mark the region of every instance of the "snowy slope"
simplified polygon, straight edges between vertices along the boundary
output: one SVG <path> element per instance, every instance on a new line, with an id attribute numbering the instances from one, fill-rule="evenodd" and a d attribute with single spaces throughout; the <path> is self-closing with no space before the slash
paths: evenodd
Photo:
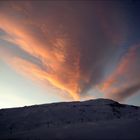
<path id="1" fill-rule="evenodd" d="M 37 105 L 26 107 L 21 108 L 5 109 L 0 109 L 0 139 L 2 138 L 9 139 L 7 138 L 26 139 L 71 139 L 113 139 L 140 139 L 140 107 L 133 106 L 120 104 L 112 100 L 104 99 L 95 99 L 97 100 L 92 100 L 81 102 L 55 103 L 51 104 Z"/>

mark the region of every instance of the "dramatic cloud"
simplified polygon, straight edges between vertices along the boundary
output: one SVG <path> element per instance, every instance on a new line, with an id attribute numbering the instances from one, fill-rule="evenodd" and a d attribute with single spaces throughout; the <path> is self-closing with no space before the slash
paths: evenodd
<path id="1" fill-rule="evenodd" d="M 140 83 L 138 82 L 140 77 L 138 73 L 139 69 L 138 62 L 139 58 L 137 52 L 139 52 L 140 45 L 136 45 L 132 47 L 131 47 L 128 51 L 121 59 L 117 67 L 112 74 L 110 74 L 104 82 L 99 86 L 100 90 L 104 92 L 106 95 L 106 97 L 113 98 L 116 100 L 122 100 L 128 97 L 133 94 L 140 89 L 139 86 Z M 135 85 L 134 83 L 135 81 Z"/>
<path id="2" fill-rule="evenodd" d="M 107 95 L 107 97 L 111 98 L 117 101 L 122 101 L 127 98 L 131 96 L 135 93 L 138 93 L 136 92 L 140 90 L 140 82 L 139 82 L 137 83 L 136 83 L 132 85 L 130 85 L 119 90 L 117 90 L 113 92 L 112 93 Z"/>
<path id="3" fill-rule="evenodd" d="M 126 16 L 125 12 L 121 6 L 120 2 L 111 3 L 89 2 L 52 2 L 40 1 L 32 2 L 34 1 L 19 2 L 11 1 L 9 2 L 1 2 L 0 11 L 0 28 L 5 34 L 0 37 L 0 38 L 4 43 L 0 45 L 1 58 L 14 69 L 18 72 L 36 82 L 37 81 L 43 85 L 47 84 L 51 84 L 52 86 L 61 90 L 68 94 L 68 98 L 73 98 L 74 100 L 78 100 L 88 96 L 86 94 L 89 89 L 98 86 L 101 91 L 107 91 L 111 92 L 115 83 L 123 83 L 125 82 L 119 79 L 122 75 L 127 75 L 131 72 L 130 68 L 132 63 L 136 63 L 135 56 L 135 47 L 128 48 L 128 53 L 126 52 L 122 58 L 120 58 L 124 43 L 126 42 L 130 32 L 128 32 L 129 26 L 124 19 Z M 106 77 L 107 70 L 108 72 L 112 64 L 116 68 L 112 74 L 112 70 Z M 8 46 L 4 44 L 9 43 Z M 108 97 L 112 98 L 112 95 Z M 115 88 L 117 88 L 116 84 Z"/>

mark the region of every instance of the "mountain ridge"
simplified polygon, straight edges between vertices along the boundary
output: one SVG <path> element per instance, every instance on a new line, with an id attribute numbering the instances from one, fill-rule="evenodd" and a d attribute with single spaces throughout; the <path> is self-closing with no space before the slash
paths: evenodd
<path id="1" fill-rule="evenodd" d="M 115 137 L 106 135 L 106 139 L 110 138 L 113 139 L 120 136 L 119 134 L 126 130 L 130 127 L 133 127 L 133 130 L 137 130 L 131 134 L 132 138 L 140 138 L 140 136 L 137 131 L 140 127 L 140 107 L 131 105 L 121 104 L 115 101 L 108 99 L 104 99 L 100 98 L 98 99 L 90 100 L 79 102 L 81 101 L 67 102 L 55 103 L 38 105 L 28 106 L 18 108 L 2 109 L 0 111 L 0 139 L 2 138 L 7 139 L 11 138 L 18 139 L 36 139 L 34 138 L 43 139 L 49 136 L 49 139 L 67 139 L 71 136 L 71 139 L 75 139 L 88 138 L 86 137 L 97 139 L 102 139 L 103 137 L 99 133 L 101 130 L 104 135 L 104 130 L 107 134 L 107 132 L 114 130 L 113 132 Z M 121 135 L 128 139 L 127 135 L 125 133 Z M 125 128 L 120 132 L 120 127 Z M 85 136 L 81 136 L 78 131 L 79 131 Z M 55 136 L 55 133 L 59 134 Z M 101 127 L 105 127 L 104 129 Z"/>
<path id="2" fill-rule="evenodd" d="M 28 107 L 32 107 L 43 106 L 54 105 L 65 104 L 69 103 L 68 104 L 76 103 L 80 103 L 93 102 L 97 101 L 101 102 L 99 101 L 103 102 L 103 101 L 107 103 L 108 102 L 109 103 L 110 102 L 114 102 L 118 103 L 122 105 L 126 105 L 136 107 L 140 107 L 140 106 L 130 104 L 126 104 L 120 103 L 117 101 L 111 99 L 103 98 L 99 98 L 95 99 L 91 99 L 82 101 L 68 101 L 60 102 L 46 103 L 41 104 L 27 105 L 19 107 L 12 107 L 4 108 L 0 108 L 0 112 L 2 110 L 14 109 L 18 109 Z"/>

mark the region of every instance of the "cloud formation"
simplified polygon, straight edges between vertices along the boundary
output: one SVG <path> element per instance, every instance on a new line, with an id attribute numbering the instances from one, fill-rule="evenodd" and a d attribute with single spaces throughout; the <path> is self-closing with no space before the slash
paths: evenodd
<path id="1" fill-rule="evenodd" d="M 124 99 L 127 98 L 135 93 L 139 90 L 139 80 L 140 76 L 138 74 L 139 65 L 138 67 L 139 55 L 136 53 L 139 52 L 140 46 L 140 45 L 135 45 L 129 49 L 127 53 L 123 56 L 119 62 L 119 63 L 116 69 L 108 76 L 106 80 L 104 80 L 102 84 L 99 86 L 100 90 L 104 92 L 106 97 L 111 98 L 112 98 L 119 101 Z"/>
<path id="2" fill-rule="evenodd" d="M 107 97 L 111 98 L 117 101 L 122 101 L 127 98 L 131 96 L 135 93 L 137 93 L 140 89 L 140 82 L 136 82 L 138 83 L 135 83 L 123 88 L 120 88 L 120 89 L 108 94 L 107 93 Z"/>
<path id="3" fill-rule="evenodd" d="M 1 55 L 1 58 L 14 69 L 18 72 L 34 81 L 38 81 L 44 85 L 50 83 L 54 87 L 59 89 L 67 93 L 69 98 L 76 100 L 83 98 L 88 90 L 96 86 L 100 87 L 101 91 L 106 91 L 111 90 L 115 83 L 124 82 L 119 78 L 123 75 L 127 75 L 132 72 L 128 72 L 131 64 L 135 62 L 135 47 L 130 48 L 123 58 L 120 59 L 120 53 L 122 49 L 122 45 L 126 40 L 129 34 L 127 25 L 124 20 L 125 14 L 122 14 L 123 10 L 120 6 L 120 2 L 114 3 L 86 2 L 76 3 L 78 2 L 59 2 L 61 3 L 53 2 L 40 1 L 35 2 L 31 1 L 22 2 L 9 1 L 11 2 L 0 2 L 2 6 L 0 8 L 0 29 L 6 34 L 0 37 L 5 42 L 11 44 L 6 46 L 2 45 L 0 47 L 0 51 L 5 53 L 5 55 Z M 105 75 L 112 64 L 116 69 L 106 77 Z M 107 97 L 112 98 L 113 95 Z M 118 84 L 115 88 L 119 87 Z"/>

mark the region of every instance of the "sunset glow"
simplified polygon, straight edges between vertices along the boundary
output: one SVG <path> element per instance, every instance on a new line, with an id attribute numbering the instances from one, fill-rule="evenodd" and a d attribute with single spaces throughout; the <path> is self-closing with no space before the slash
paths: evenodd
<path id="1" fill-rule="evenodd" d="M 0 70 L 3 66 L 3 75 L 1 72 L 1 79 L 0 84 L 2 84 L 5 77 L 4 75 L 8 75 L 12 71 L 15 76 L 10 79 L 17 82 L 10 87 L 16 88 L 16 84 L 25 80 L 29 81 L 34 84 L 29 88 L 31 93 L 33 94 L 33 88 L 39 85 L 40 95 L 44 97 L 44 91 L 46 91 L 45 96 L 50 98 L 45 102 L 52 101 L 58 101 L 81 100 L 85 99 L 96 98 L 95 94 L 88 91 L 97 90 L 98 97 L 111 98 L 120 101 L 124 101 L 136 93 L 139 98 L 140 83 L 139 76 L 140 64 L 139 65 L 140 57 L 140 46 L 139 37 L 140 37 L 137 25 L 135 27 L 131 17 L 135 17 L 135 11 L 131 13 L 129 9 L 130 8 L 132 12 L 134 7 L 125 7 L 123 3 L 119 2 L 110 3 L 98 2 L 67 2 L 33 1 L 12 1 L 4 2 L 0 2 Z M 10 94 L 8 93 L 2 93 L 3 91 L 2 87 L 0 87 L 1 94 Z M 4 87 L 9 86 L 8 79 L 4 86 Z M 13 98 L 14 98 L 17 93 L 10 93 Z M 19 81 L 15 79 L 19 76 Z M 126 90 L 129 94 L 123 92 Z M 136 90 L 130 90 L 135 88 L 136 85 Z M 24 85 L 20 86 L 24 89 Z M 28 99 L 26 92 L 26 99 Z M 43 103 L 39 101 L 38 103 Z"/>

